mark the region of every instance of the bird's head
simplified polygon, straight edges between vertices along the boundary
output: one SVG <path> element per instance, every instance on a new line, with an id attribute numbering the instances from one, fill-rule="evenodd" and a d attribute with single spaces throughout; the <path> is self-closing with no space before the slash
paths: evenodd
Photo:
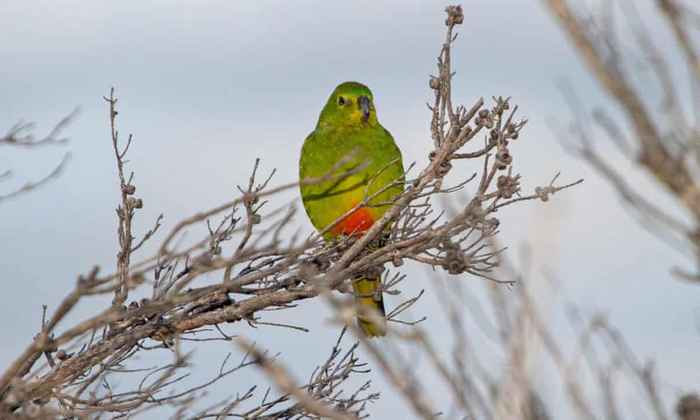
<path id="1" fill-rule="evenodd" d="M 337 86 L 329 98 L 319 117 L 319 126 L 325 125 L 336 126 L 351 126 L 376 125 L 377 121 L 376 111 L 374 106 L 372 93 L 369 88 L 362 84 L 357 82 L 345 82 Z"/>

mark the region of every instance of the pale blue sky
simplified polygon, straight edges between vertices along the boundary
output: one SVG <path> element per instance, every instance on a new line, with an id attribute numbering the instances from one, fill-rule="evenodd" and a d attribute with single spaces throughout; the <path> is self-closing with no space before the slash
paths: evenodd
<path id="1" fill-rule="evenodd" d="M 246 181 L 254 157 L 262 157 L 264 168 L 278 168 L 277 184 L 294 180 L 300 142 L 313 127 L 324 100 L 339 81 L 360 80 L 373 89 L 381 122 L 395 135 L 407 161 L 424 162 L 430 147 L 427 81 L 443 38 L 443 2 L 404 1 L 378 2 L 302 1 L 298 2 L 162 1 L 29 1 L 9 0 L 0 4 L 4 40 L 0 48 L 0 131 L 22 119 L 36 121 L 41 133 L 78 105 L 82 113 L 65 132 L 72 140 L 67 147 L 50 147 L 31 153 L 0 149 L 0 169 L 11 168 L 18 177 L 0 185 L 1 192 L 46 173 L 67 149 L 74 155 L 64 175 L 48 187 L 0 205 L 0 266 L 6 299 L 0 310 L 2 336 L 15 338 L 0 347 L 0 365 L 4 365 L 28 343 L 39 326 L 42 303 L 54 307 L 78 275 L 97 263 L 110 272 L 115 265 L 117 184 L 103 97 L 115 85 L 120 99 L 120 128 L 136 136 L 129 156 L 139 194 L 146 204 L 135 225 L 140 232 L 163 212 L 166 228 L 190 213 L 227 200 L 236 185 Z M 698 316 L 700 289 L 671 279 L 669 267 L 688 263 L 634 223 L 606 183 L 580 161 L 566 154 L 546 123 L 553 118 L 566 122 L 571 117 L 556 83 L 566 78 L 588 107 L 610 106 L 539 2 L 521 0 L 472 1 L 465 4 L 466 19 L 454 50 L 455 98 L 470 103 L 480 96 L 512 96 L 530 122 L 512 150 L 528 191 L 546 182 L 560 169 L 563 180 L 586 179 L 583 185 L 554 197 L 550 203 L 530 203 L 502 211 L 502 241 L 516 249 L 525 240 L 543 244 L 539 262 L 555 271 L 568 297 L 590 313 L 603 310 L 644 358 L 654 358 L 665 380 L 662 392 L 670 398 L 697 383 Z M 283 351 L 299 375 L 307 375 L 321 356 L 307 351 L 310 341 L 325 354 L 336 331 L 323 322 L 330 310 L 319 304 L 288 312 L 317 330 L 306 336 L 286 331 L 253 335 L 256 340 Z M 439 340 L 444 327 L 435 296 L 428 296 L 416 313 L 428 315 L 427 327 Z M 212 345 L 199 351 L 202 373 L 215 370 L 228 349 Z M 396 413 L 397 395 L 388 395 L 369 410 L 381 419 Z M 409 269 L 408 290 L 429 289 L 423 270 Z M 220 395 L 246 388 L 235 378 Z M 73 319 L 89 314 L 95 303 L 81 306 Z M 480 289 L 482 280 L 465 278 L 465 286 Z M 654 191 L 645 176 L 636 176 L 645 190 Z M 308 230 L 312 229 L 302 216 L 296 221 Z M 473 163 L 461 168 L 464 174 L 474 171 Z M 624 167 L 621 157 L 610 157 Z"/>

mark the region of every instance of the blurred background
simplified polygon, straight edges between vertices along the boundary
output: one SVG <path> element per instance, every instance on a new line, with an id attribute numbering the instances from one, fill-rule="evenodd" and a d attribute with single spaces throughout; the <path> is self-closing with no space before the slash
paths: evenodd
<path id="1" fill-rule="evenodd" d="M 35 151 L 0 147 L 0 169 L 10 169 L 15 176 L 0 183 L 0 195 L 44 176 L 68 150 L 72 156 L 63 174 L 47 186 L 0 204 L 0 269 L 2 284 L 0 367 L 9 363 L 30 341 L 40 326 L 42 303 L 53 309 L 78 276 L 97 264 L 106 272 L 116 269 L 118 182 L 109 132 L 108 105 L 102 98 L 114 85 L 119 101 L 121 134 L 134 133 L 128 164 L 145 207 L 135 220 L 136 232 L 145 232 L 162 212 L 166 229 L 184 217 L 230 199 L 247 180 L 255 158 L 262 158 L 262 171 L 277 169 L 273 185 L 296 180 L 298 156 L 303 139 L 313 128 L 328 95 L 338 83 L 348 80 L 362 81 L 373 90 L 381 123 L 395 136 L 406 161 L 423 165 L 431 148 L 427 102 L 433 97 L 428 85 L 444 35 L 444 2 L 409 1 L 299 2 L 159 1 L 9 1 L 0 3 L 3 38 L 0 49 L 0 132 L 20 121 L 34 121 L 39 136 L 78 106 L 81 112 L 62 133 L 71 140 L 64 146 L 50 145 Z M 505 254 L 517 264 L 529 252 L 528 276 L 563 347 L 572 336 L 566 320 L 565 305 L 575 303 L 584 314 L 602 313 L 620 330 L 641 360 L 654 360 L 668 411 L 682 393 L 698 388 L 700 337 L 700 288 L 671 276 L 671 267 L 694 270 L 691 261 L 637 224 L 607 181 L 568 150 L 572 141 L 551 128 L 575 118 L 560 87 L 569 86 L 585 109 L 603 107 L 615 115 L 615 108 L 589 73 L 546 8 L 536 1 L 500 0 L 465 2 L 465 21 L 453 50 L 454 100 L 470 106 L 478 97 L 510 96 L 529 123 L 511 149 L 526 192 L 546 183 L 559 171 L 562 183 L 584 178 L 585 183 L 555 195 L 548 203 L 534 201 L 502 210 L 500 242 L 509 247 Z M 319 301 L 283 313 L 288 321 L 311 328 L 310 334 L 284 329 L 230 328 L 270 348 L 282 350 L 282 358 L 299 377 L 307 376 L 336 340 L 338 328 L 327 321 L 331 311 Z M 410 265 L 402 287 L 406 297 L 426 288 L 426 295 L 412 311 L 437 343 L 448 347 L 449 331 L 433 281 L 458 281 L 478 299 L 491 284 L 480 278 L 434 275 Z M 601 137 L 596 147 L 642 191 L 648 191 L 657 203 L 673 206 L 673 202 Z M 373 388 L 384 395 L 368 410 L 377 418 L 393 418 L 410 413 L 378 373 L 372 376 Z M 531 362 L 533 379 L 555 413 L 566 413 L 559 388 L 548 376 L 536 352 Z M 195 371 L 205 377 L 215 371 L 230 347 L 224 343 L 197 347 Z M 212 389 L 214 399 L 242 390 L 259 377 L 253 370 Z M 69 319 L 83 319 L 109 300 L 95 300 L 80 306 Z M 658 22 L 651 2 L 637 2 L 652 31 Z M 426 374 L 425 385 L 437 402 L 447 398 Z M 464 177 L 479 169 L 461 161 L 453 171 Z M 672 35 L 663 30 L 653 32 L 659 45 L 671 42 Z M 299 205 L 296 191 L 276 199 L 275 206 L 291 201 Z M 489 369 L 502 370 L 506 361 L 486 356 Z M 305 232 L 313 229 L 302 212 L 294 220 Z M 681 88 L 684 102 L 692 100 L 690 90 Z M 419 372 L 426 364 L 417 356 L 414 364 Z M 394 307 L 399 300 L 389 296 L 387 306 Z M 632 393 L 624 404 L 636 405 Z"/>

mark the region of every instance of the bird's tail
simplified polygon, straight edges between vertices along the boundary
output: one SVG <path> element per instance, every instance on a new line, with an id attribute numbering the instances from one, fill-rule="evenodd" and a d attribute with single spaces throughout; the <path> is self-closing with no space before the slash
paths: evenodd
<path id="1" fill-rule="evenodd" d="M 356 303 L 358 306 L 358 324 L 361 329 L 368 337 L 383 336 L 386 334 L 386 327 L 385 310 L 382 295 L 380 288 L 381 283 L 381 279 L 379 278 L 361 278 L 353 280 L 353 287 Z M 367 312 L 373 311 L 372 315 L 363 315 L 363 308 L 369 309 Z"/>

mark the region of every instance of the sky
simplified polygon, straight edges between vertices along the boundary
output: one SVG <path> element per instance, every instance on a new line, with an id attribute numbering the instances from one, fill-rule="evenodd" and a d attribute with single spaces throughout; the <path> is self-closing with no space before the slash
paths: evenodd
<path id="1" fill-rule="evenodd" d="M 35 121 L 37 134 L 45 131 L 78 106 L 80 113 L 64 132 L 71 142 L 34 151 L 0 149 L 0 170 L 11 169 L 16 176 L 0 184 L 0 194 L 47 173 L 68 150 L 72 158 L 61 177 L 38 191 L 0 204 L 0 266 L 6 298 L 0 308 L 0 330 L 9 341 L 0 346 L 0 366 L 6 365 L 28 344 L 40 325 L 42 303 L 54 308 L 78 276 L 98 264 L 105 272 L 115 270 L 117 242 L 115 209 L 119 199 L 116 169 L 110 144 L 107 105 L 102 98 L 114 86 L 119 99 L 120 132 L 135 134 L 128 161 L 145 208 L 137 216 L 135 231 L 144 232 L 162 212 L 166 229 L 194 212 L 227 201 L 247 179 L 255 157 L 261 157 L 263 170 L 277 169 L 275 184 L 296 180 L 298 154 L 304 138 L 313 129 L 322 106 L 335 85 L 346 80 L 362 81 L 373 90 L 380 122 L 393 133 L 407 162 L 424 163 L 430 150 L 428 74 L 432 74 L 444 33 L 443 1 L 300 1 L 296 2 L 164 1 L 6 1 L 0 3 L 0 18 L 4 34 L 0 52 L 0 132 L 20 121 Z M 604 179 L 568 151 L 567 140 L 551 130 L 551 121 L 567 123 L 572 117 L 559 87 L 563 81 L 572 87 L 586 107 L 616 110 L 587 71 L 540 2 L 519 0 L 465 2 L 465 21 L 453 51 L 455 100 L 469 105 L 480 97 L 511 96 L 529 122 L 512 151 L 526 191 L 547 183 L 558 170 L 564 182 L 584 178 L 585 183 L 555 196 L 549 203 L 533 202 L 503 210 L 500 241 L 510 246 L 513 258 L 524 243 L 535 243 L 537 266 L 555 274 L 562 290 L 551 307 L 574 301 L 588 314 L 602 311 L 623 333 L 640 358 L 655 360 L 668 406 L 682 392 L 696 386 L 700 289 L 672 278 L 671 266 L 687 267 L 690 262 L 638 226 Z M 331 310 L 319 303 L 293 311 L 295 322 L 312 326 L 311 336 L 293 332 L 236 330 L 274 348 L 282 345 L 298 376 L 308 375 L 320 356 L 306 349 L 315 331 L 324 355 L 338 330 L 327 322 Z M 414 313 L 428 316 L 425 326 L 437 340 L 447 340 L 437 297 L 430 293 Z M 670 202 L 644 174 L 636 172 L 601 139 L 598 146 L 645 191 L 664 203 Z M 198 372 L 214 372 L 229 349 L 211 346 L 197 350 Z M 369 409 L 376 419 L 407 412 L 398 396 L 388 391 L 384 398 Z M 424 270 L 409 266 L 405 294 L 429 287 Z M 105 302 L 93 301 L 80 306 L 70 319 L 81 319 Z M 484 280 L 464 277 L 464 287 L 482 290 Z M 313 228 L 302 216 L 294 222 L 307 231 Z M 279 200 L 279 205 L 298 198 L 291 192 Z M 459 170 L 470 175 L 473 163 L 465 163 Z M 376 386 L 389 389 L 377 374 Z M 563 317 L 561 310 L 553 309 L 551 317 Z"/>

